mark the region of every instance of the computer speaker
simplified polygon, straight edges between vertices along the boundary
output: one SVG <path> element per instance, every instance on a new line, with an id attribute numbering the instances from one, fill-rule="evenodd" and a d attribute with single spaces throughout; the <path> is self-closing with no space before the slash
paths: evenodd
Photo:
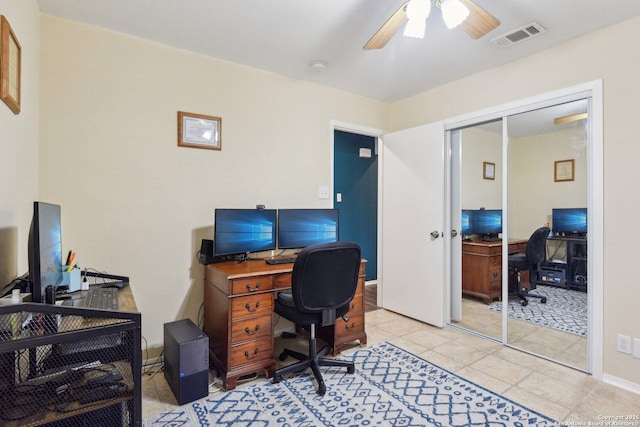
<path id="1" fill-rule="evenodd" d="M 206 239 L 202 239 L 201 246 L 200 250 L 198 254 L 198 260 L 200 264 L 205 265 L 210 264 L 214 262 L 214 258 L 213 254 L 214 244 L 213 240 Z"/>

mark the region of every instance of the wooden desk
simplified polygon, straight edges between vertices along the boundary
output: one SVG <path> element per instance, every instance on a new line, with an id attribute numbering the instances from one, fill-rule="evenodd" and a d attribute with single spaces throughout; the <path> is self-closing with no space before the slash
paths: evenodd
<path id="1" fill-rule="evenodd" d="M 483 299 L 485 304 L 490 304 L 493 300 L 501 298 L 502 292 L 502 241 L 489 242 L 480 240 L 462 243 L 462 294 Z M 517 239 L 510 239 L 508 253 L 525 253 L 527 240 Z M 523 271 L 521 275 L 522 286 L 528 286 L 528 271 Z"/>
<path id="2" fill-rule="evenodd" d="M 205 276 L 204 309 L 204 331 L 209 337 L 210 357 L 222 378 L 225 390 L 235 389 L 239 377 L 264 369 L 268 378 L 272 377 L 275 369 L 274 350 L 274 300 L 276 292 L 290 289 L 293 263 L 274 265 L 267 264 L 262 260 L 250 260 L 240 263 L 234 261 L 211 264 L 206 267 Z M 317 328 L 317 337 L 328 343 L 333 349 L 333 354 L 338 354 L 346 343 L 359 340 L 361 345 L 366 344 L 366 335 L 364 325 L 364 300 L 365 260 L 363 260 L 359 274 L 358 285 L 350 310 L 347 314 L 348 322 L 339 317 L 334 326 Z"/>

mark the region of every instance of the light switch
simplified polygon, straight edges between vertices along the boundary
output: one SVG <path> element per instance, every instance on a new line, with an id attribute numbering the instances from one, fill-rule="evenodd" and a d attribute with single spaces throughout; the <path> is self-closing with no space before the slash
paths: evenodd
<path id="1" fill-rule="evenodd" d="M 329 188 L 326 186 L 320 186 L 319 189 L 318 198 L 321 199 L 328 199 L 329 197 Z"/>
<path id="2" fill-rule="evenodd" d="M 340 193 L 336 193 L 336 201 L 338 202 L 342 202 L 342 194 Z"/>

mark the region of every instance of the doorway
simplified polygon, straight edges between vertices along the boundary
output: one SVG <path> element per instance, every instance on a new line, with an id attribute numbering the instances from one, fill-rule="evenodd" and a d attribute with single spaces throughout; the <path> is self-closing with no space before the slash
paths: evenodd
<path id="1" fill-rule="evenodd" d="M 339 209 L 339 240 L 357 242 L 361 247 L 363 258 L 367 259 L 366 276 L 366 282 L 373 282 L 377 280 L 378 263 L 378 163 L 377 138 L 373 136 L 354 133 L 341 130 L 334 130 L 333 163 L 334 207 Z"/>

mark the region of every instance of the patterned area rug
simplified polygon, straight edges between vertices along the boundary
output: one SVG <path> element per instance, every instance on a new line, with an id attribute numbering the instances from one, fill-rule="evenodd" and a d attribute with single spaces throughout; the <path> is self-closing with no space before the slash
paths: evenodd
<path id="1" fill-rule="evenodd" d="M 322 398 L 315 393 L 315 383 L 305 374 L 289 378 L 274 386 L 269 380 L 242 386 L 232 391 L 205 398 L 174 410 L 145 419 L 143 426 L 287 426 L 294 427 L 339 426 L 546 426 L 557 425 L 553 420 L 428 362 L 389 343 L 363 348 L 344 358 L 355 360 L 356 373 L 352 375 L 332 369 L 322 370 L 328 392 Z"/>
<path id="2" fill-rule="evenodd" d="M 508 306 L 508 316 L 512 318 L 533 323 L 580 336 L 587 337 L 587 293 L 559 288 L 552 286 L 538 285 L 536 289 L 530 292 L 547 297 L 547 304 L 541 304 L 537 298 L 530 298 L 528 306 L 521 306 L 518 299 L 510 299 Z M 502 313 L 502 302 L 496 301 L 489 305 L 489 310 Z"/>

